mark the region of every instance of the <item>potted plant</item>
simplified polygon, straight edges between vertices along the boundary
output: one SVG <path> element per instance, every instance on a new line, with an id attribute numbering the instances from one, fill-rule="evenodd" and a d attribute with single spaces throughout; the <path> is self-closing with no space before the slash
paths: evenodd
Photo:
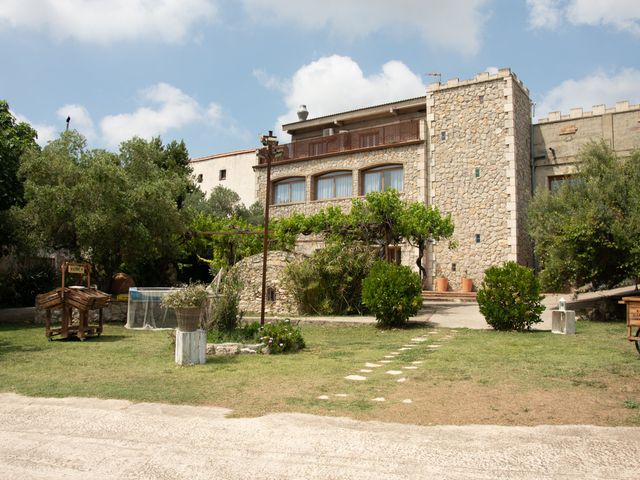
<path id="1" fill-rule="evenodd" d="M 441 268 L 442 267 L 438 266 L 436 272 L 436 291 L 440 292 L 444 292 L 448 291 L 448 280 L 442 273 Z"/>
<path id="2" fill-rule="evenodd" d="M 178 329 L 185 332 L 189 332 L 197 330 L 200 324 L 200 315 L 204 304 L 208 295 L 205 284 L 200 283 L 191 283 L 180 288 L 176 288 L 163 297 L 162 302 L 162 306 L 166 308 L 174 308 L 176 315 Z"/>
<path id="3" fill-rule="evenodd" d="M 461 291 L 464 292 L 472 292 L 473 290 L 473 280 L 466 275 L 468 275 L 466 270 L 465 270 L 462 277 L 461 282 Z"/>

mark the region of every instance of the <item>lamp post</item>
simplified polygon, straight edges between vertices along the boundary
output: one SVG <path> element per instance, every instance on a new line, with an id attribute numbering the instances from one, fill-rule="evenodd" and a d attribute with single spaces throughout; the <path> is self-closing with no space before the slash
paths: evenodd
<path id="1" fill-rule="evenodd" d="M 271 190 L 271 163 L 274 157 L 274 146 L 278 146 L 278 141 L 277 137 L 273 136 L 273 132 L 269 131 L 268 135 L 263 135 L 259 138 L 264 148 L 259 149 L 257 153 L 259 158 L 265 160 L 267 165 L 266 169 L 266 183 L 264 224 L 263 245 L 262 287 L 260 324 L 264 326 L 265 318 L 266 288 L 267 255 L 268 251 L 269 217 Z"/>

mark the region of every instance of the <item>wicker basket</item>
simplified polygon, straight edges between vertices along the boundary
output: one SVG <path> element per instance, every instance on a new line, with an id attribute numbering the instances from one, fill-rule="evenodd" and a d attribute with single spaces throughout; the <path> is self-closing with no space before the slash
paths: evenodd
<path id="1" fill-rule="evenodd" d="M 181 331 L 186 332 L 190 332 L 195 331 L 199 328 L 200 324 L 200 320 L 201 308 L 197 307 L 195 308 L 175 308 L 175 310 L 177 321 L 177 328 Z"/>

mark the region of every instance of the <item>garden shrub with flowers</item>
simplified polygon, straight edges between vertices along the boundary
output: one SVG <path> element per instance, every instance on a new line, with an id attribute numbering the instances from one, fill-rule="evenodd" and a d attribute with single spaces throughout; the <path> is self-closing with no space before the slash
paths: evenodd
<path id="1" fill-rule="evenodd" d="M 305 348 L 305 343 L 300 328 L 292 324 L 288 318 L 284 320 L 266 323 L 260 330 L 259 335 L 259 340 L 267 346 L 270 354 L 276 354 L 290 352 L 294 352 L 299 350 Z"/>

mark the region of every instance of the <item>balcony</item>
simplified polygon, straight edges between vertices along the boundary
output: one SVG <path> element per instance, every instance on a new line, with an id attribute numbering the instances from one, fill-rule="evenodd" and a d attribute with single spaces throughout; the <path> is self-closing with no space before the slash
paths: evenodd
<path id="1" fill-rule="evenodd" d="M 276 149 L 282 151 L 283 155 L 275 163 L 297 161 L 337 154 L 398 145 L 420 141 L 420 120 L 410 120 L 371 128 L 356 130 L 319 137 L 301 140 L 288 144 L 279 145 Z M 259 164 L 263 164 L 267 161 L 260 157 Z"/>

